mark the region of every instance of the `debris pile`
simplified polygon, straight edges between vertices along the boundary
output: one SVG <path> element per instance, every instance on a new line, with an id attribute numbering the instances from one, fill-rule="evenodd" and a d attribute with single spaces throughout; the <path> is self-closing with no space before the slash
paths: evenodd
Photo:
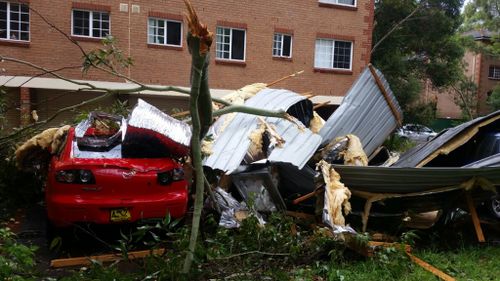
<path id="1" fill-rule="evenodd" d="M 370 214 L 378 213 L 401 214 L 412 212 L 427 212 L 454 207 L 461 203 L 463 190 L 471 190 L 476 199 L 489 195 L 500 183 L 500 148 L 492 149 L 491 141 L 500 142 L 500 111 L 444 131 L 428 142 L 420 145 L 400 156 L 382 147 L 383 142 L 402 122 L 402 112 L 387 82 L 380 71 L 369 65 L 351 87 L 338 109 L 325 121 L 315 111 L 309 97 L 286 90 L 268 88 L 268 84 L 258 83 L 246 86 L 223 99 L 232 103 L 265 110 L 287 112 L 287 118 L 264 117 L 243 113 L 233 113 L 220 116 L 209 129 L 202 143 L 203 165 L 211 173 L 210 206 L 216 206 L 221 216 L 220 226 L 232 228 L 239 226 L 242 219 L 250 215 L 255 216 L 264 224 L 265 213 L 291 210 L 313 213 L 336 234 L 355 231 L 346 223 L 346 215 L 353 213 L 362 216 L 364 232 Z M 131 158 L 183 157 L 188 155 L 191 135 L 191 128 L 186 122 L 175 119 L 140 99 L 128 118 L 93 112 L 75 128 L 76 145 L 87 149 L 74 148 L 75 153 L 92 153 L 94 157 L 105 151 L 102 157 Z M 55 154 L 70 126 L 48 130 L 34 137 L 16 151 L 19 166 L 23 166 L 31 160 L 35 149 Z"/>
<path id="2" fill-rule="evenodd" d="M 313 213 L 336 234 L 355 231 L 346 223 L 346 216 L 351 212 L 361 215 L 364 232 L 371 214 L 386 213 L 403 217 L 409 212 L 421 213 L 449 208 L 461 204 L 463 190 L 473 190 L 473 194 L 480 198 L 500 184 L 500 154 L 486 155 L 476 152 L 477 158 L 467 159 L 467 152 L 473 150 L 474 143 L 479 143 L 491 133 L 500 131 L 500 111 L 448 130 L 401 156 L 386 149 L 381 145 L 402 123 L 402 112 L 387 82 L 380 71 L 370 65 L 364 70 L 348 92 L 339 108 L 325 121 L 313 110 L 311 102 L 304 96 L 288 91 L 265 88 L 245 101 L 246 106 L 275 110 L 285 110 L 297 121 L 268 117 L 264 118 L 236 112 L 230 119 L 223 116 L 214 123 L 208 134 L 212 144 L 210 154 L 204 158 L 203 164 L 214 172 L 217 179 L 230 178 L 233 183 L 225 186 L 225 192 L 231 192 L 243 199 L 243 203 L 261 213 L 289 210 Z"/>

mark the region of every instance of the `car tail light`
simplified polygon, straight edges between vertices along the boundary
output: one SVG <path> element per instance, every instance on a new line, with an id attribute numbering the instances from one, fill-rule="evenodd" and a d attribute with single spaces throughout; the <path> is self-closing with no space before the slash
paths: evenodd
<path id="1" fill-rule="evenodd" d="M 85 184 L 93 184 L 95 183 L 95 179 L 91 171 L 89 170 L 78 170 L 75 169 L 71 170 L 61 170 L 56 173 L 56 181 L 63 183 Z"/>
<path id="2" fill-rule="evenodd" d="M 174 168 L 173 170 L 165 172 L 158 173 L 157 176 L 157 180 L 160 185 L 168 185 L 173 182 L 175 181 L 179 181 L 183 179 L 184 179 L 184 172 L 182 168 Z"/>

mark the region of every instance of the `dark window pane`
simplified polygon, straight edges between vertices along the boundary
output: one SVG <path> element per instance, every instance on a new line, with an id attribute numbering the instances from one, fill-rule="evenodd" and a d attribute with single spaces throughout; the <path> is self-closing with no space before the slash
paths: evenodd
<path id="1" fill-rule="evenodd" d="M 15 31 L 12 31 L 11 29 L 10 35 L 10 39 L 15 40 L 19 40 L 20 38 L 20 36 L 19 32 Z"/>
<path id="2" fill-rule="evenodd" d="M 21 35 L 21 40 L 28 41 L 29 41 L 29 33 L 27 32 L 22 32 Z"/>
<path id="3" fill-rule="evenodd" d="M 92 36 L 93 37 L 101 37 L 100 30 L 96 29 L 93 29 Z"/>
<path id="4" fill-rule="evenodd" d="M 232 39 L 232 50 L 231 59 L 242 60 L 244 59 L 244 55 L 245 37 L 245 31 L 243 30 L 233 30 Z"/>
<path id="5" fill-rule="evenodd" d="M 334 51 L 334 55 L 333 68 L 350 69 L 351 51 L 352 43 L 350 42 L 339 41 L 335 41 Z"/>
<path id="6" fill-rule="evenodd" d="M 6 11 L 7 9 L 7 3 L 5 2 L 0 2 L 0 11 Z"/>
<path id="7" fill-rule="evenodd" d="M 94 20 L 93 23 L 93 29 L 100 29 L 101 27 L 101 22 L 98 20 Z"/>
<path id="8" fill-rule="evenodd" d="M 291 36 L 289 36 L 285 35 L 284 37 L 283 35 L 283 50 L 282 55 L 288 57 L 290 56 L 291 52 Z"/>
<path id="9" fill-rule="evenodd" d="M 177 22 L 168 22 L 167 27 L 167 44 L 174 45 L 181 45 L 181 23 Z"/>
<path id="10" fill-rule="evenodd" d="M 29 31 L 29 24 L 25 23 L 22 23 L 21 26 L 21 31 Z"/>
<path id="11" fill-rule="evenodd" d="M 11 10 L 10 16 L 10 20 L 18 21 L 19 19 L 19 14 L 15 12 L 12 12 Z"/>
<path id="12" fill-rule="evenodd" d="M 21 21 L 28 22 L 29 22 L 29 14 L 21 14 Z"/>
<path id="13" fill-rule="evenodd" d="M 101 13 L 101 19 L 104 21 L 109 21 L 109 14 L 107 13 Z"/>
<path id="14" fill-rule="evenodd" d="M 103 22 L 101 23 L 102 25 L 102 29 L 110 30 L 109 29 L 109 23 L 107 22 Z"/>
<path id="15" fill-rule="evenodd" d="M 74 10 L 73 13 L 73 34 L 77 35 L 88 36 L 89 36 L 89 28 L 90 24 L 89 19 L 90 12 L 86 11 L 82 11 Z"/>
<path id="16" fill-rule="evenodd" d="M 22 4 L 21 5 L 21 12 L 25 13 L 29 13 L 29 9 L 28 5 Z"/>
<path id="17" fill-rule="evenodd" d="M 0 38 L 7 38 L 7 24 L 6 20 L 4 20 L 0 19 Z"/>

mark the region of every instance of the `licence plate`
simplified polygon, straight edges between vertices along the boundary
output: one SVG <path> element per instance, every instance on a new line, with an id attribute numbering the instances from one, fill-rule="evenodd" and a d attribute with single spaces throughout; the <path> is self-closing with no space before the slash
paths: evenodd
<path id="1" fill-rule="evenodd" d="M 128 209 L 122 208 L 124 209 L 114 209 L 110 210 L 110 218 L 111 222 L 115 222 L 130 221 L 131 217 L 130 211 Z"/>

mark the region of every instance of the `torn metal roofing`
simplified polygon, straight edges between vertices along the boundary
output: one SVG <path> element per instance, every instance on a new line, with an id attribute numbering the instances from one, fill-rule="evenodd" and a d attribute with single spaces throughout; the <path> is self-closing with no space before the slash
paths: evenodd
<path id="1" fill-rule="evenodd" d="M 496 185 L 500 184 L 500 168 L 496 167 L 488 168 L 467 168 L 459 167 L 443 168 L 439 167 L 409 168 L 402 168 L 371 166 L 367 166 L 363 167 L 359 166 L 333 165 L 334 169 L 340 174 L 341 180 L 349 189 L 374 193 L 396 193 L 401 194 L 429 192 L 437 189 L 449 187 L 451 189 L 460 187 L 459 185 L 473 178 L 484 178 Z"/>
<path id="2" fill-rule="evenodd" d="M 330 116 L 319 133 L 323 138 L 323 145 L 325 145 L 335 138 L 349 134 L 355 134 L 361 141 L 365 153 L 369 156 L 378 148 L 400 123 L 402 112 L 398 104 L 396 99 L 382 73 L 369 65 L 361 74 L 350 89 L 339 108 Z M 369 70 L 372 67 L 373 72 Z"/>
<path id="3" fill-rule="evenodd" d="M 493 155 L 490 156 L 464 166 L 465 167 L 477 168 L 484 167 L 500 167 L 500 153 Z"/>
<path id="4" fill-rule="evenodd" d="M 229 174 L 238 168 L 246 154 L 250 145 L 249 135 L 258 127 L 260 123 L 257 116 L 243 113 L 237 113 L 231 122 L 215 139 L 212 149 L 212 154 L 204 159 L 203 165 L 215 169 L 221 170 Z M 285 144 L 281 147 L 275 147 L 267 159 L 272 162 L 281 162 L 290 163 L 297 167 L 302 168 L 311 157 L 321 143 L 321 137 L 304 127 L 301 128 L 296 124 L 284 119 L 271 117 L 263 117 L 266 122 L 275 126 L 276 132 L 285 140 Z M 245 106 L 271 110 L 286 110 L 295 104 L 307 99 L 305 97 L 290 91 L 279 89 L 264 89 L 253 97 L 246 101 Z M 220 128 L 223 124 L 226 118 L 220 118 L 211 126 L 214 128 Z"/>
<path id="5" fill-rule="evenodd" d="M 452 128 L 446 130 L 437 135 L 435 138 L 428 142 L 415 147 L 402 155 L 398 161 L 391 166 L 393 167 L 414 167 L 423 166 L 441 154 L 447 154 L 453 149 L 460 145 L 462 145 L 472 138 L 480 128 L 500 119 L 500 110 L 483 117 L 480 117 Z"/>

